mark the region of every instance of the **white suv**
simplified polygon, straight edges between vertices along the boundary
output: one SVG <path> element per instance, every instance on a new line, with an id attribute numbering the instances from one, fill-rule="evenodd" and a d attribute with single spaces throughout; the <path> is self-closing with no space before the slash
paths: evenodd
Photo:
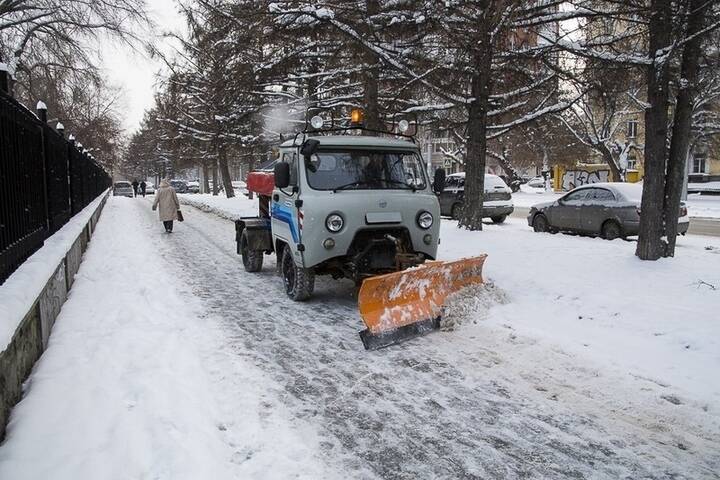
<path id="1" fill-rule="evenodd" d="M 501 223 L 505 221 L 506 217 L 512 213 L 514 209 L 514 205 L 512 199 L 511 190 L 499 176 L 486 173 L 484 179 L 483 217 L 491 218 L 494 223 Z M 442 215 L 458 218 L 463 202 L 464 192 L 465 172 L 447 175 L 445 183 L 445 187 L 443 191 L 439 196 L 440 207 Z"/>

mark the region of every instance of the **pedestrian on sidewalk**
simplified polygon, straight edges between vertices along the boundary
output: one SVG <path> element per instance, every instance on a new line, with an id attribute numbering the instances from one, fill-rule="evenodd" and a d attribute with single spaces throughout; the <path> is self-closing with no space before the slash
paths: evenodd
<path id="1" fill-rule="evenodd" d="M 167 233 L 171 233 L 173 228 L 173 221 L 179 219 L 178 215 L 180 212 L 180 205 L 174 188 L 169 183 L 167 179 L 163 179 L 160 184 L 155 194 L 155 198 L 152 208 L 154 210 L 158 209 L 159 213 L 159 217 L 163 224 Z"/>
<path id="2" fill-rule="evenodd" d="M 142 181 L 140 184 L 140 190 L 143 198 L 145 198 L 146 193 L 146 189 L 147 185 L 145 181 Z"/>
<path id="3" fill-rule="evenodd" d="M 138 179 L 134 179 L 133 183 L 132 181 L 132 186 L 134 193 L 134 197 L 137 197 L 138 193 L 138 188 L 139 184 L 137 180 Z"/>

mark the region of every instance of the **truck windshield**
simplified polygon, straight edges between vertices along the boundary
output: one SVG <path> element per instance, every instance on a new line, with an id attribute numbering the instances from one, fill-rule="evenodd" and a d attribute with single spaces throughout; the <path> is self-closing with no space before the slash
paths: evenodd
<path id="1" fill-rule="evenodd" d="M 351 150 L 347 151 L 318 151 L 305 161 L 308 181 L 311 188 L 318 190 L 399 189 L 420 190 L 427 188 L 423 164 L 416 152 L 393 152 Z"/>

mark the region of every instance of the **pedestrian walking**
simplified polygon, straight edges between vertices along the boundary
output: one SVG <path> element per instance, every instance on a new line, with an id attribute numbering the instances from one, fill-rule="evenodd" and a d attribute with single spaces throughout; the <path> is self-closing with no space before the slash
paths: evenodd
<path id="1" fill-rule="evenodd" d="M 182 221 L 179 202 L 175 190 L 165 178 L 161 182 L 155 194 L 155 199 L 152 207 L 153 211 L 157 209 L 159 213 L 159 217 L 163 224 L 167 233 L 171 233 L 173 228 L 173 221 L 176 220 Z"/>
<path id="2" fill-rule="evenodd" d="M 134 197 L 137 197 L 138 193 L 138 188 L 139 184 L 136 178 L 132 183 L 132 187 L 134 192 Z"/>
<path id="3" fill-rule="evenodd" d="M 143 198 L 145 198 L 146 193 L 146 189 L 147 185 L 145 181 L 142 181 L 140 184 L 140 190 Z"/>

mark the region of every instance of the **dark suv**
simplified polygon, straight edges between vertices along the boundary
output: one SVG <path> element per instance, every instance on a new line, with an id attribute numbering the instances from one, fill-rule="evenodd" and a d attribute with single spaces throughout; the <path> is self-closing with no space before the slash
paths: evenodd
<path id="1" fill-rule="evenodd" d="M 485 173 L 483 205 L 483 212 L 482 216 L 490 218 L 495 223 L 501 223 L 505 221 L 506 217 L 512 213 L 514 208 L 510 189 L 501 178 L 495 175 Z M 444 191 L 439 196 L 441 214 L 454 218 L 458 218 L 463 202 L 464 191 L 465 173 L 457 173 L 446 176 Z"/>

